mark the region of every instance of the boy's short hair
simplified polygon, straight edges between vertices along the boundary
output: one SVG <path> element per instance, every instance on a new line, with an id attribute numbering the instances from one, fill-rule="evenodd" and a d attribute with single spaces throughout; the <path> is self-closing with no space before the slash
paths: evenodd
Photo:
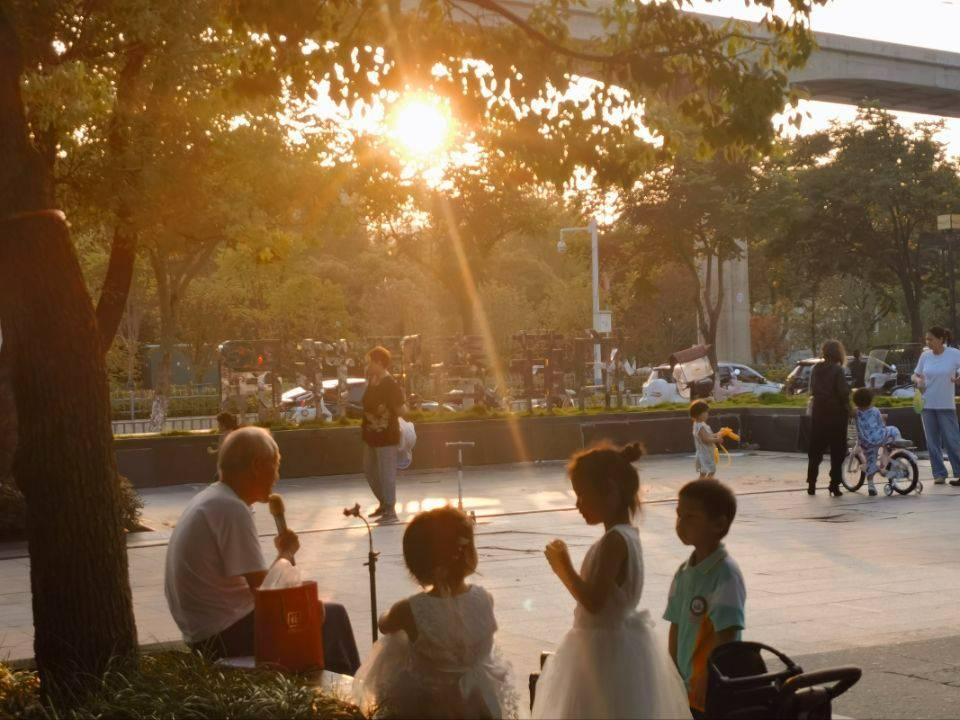
<path id="1" fill-rule="evenodd" d="M 690 417 L 694 418 L 710 410 L 708 403 L 702 400 L 692 402 L 689 409 Z"/>
<path id="2" fill-rule="evenodd" d="M 866 409 L 873 403 L 874 394 L 872 390 L 868 388 L 859 388 L 854 391 L 852 397 L 853 401 L 856 406 L 861 409 Z"/>
<path id="3" fill-rule="evenodd" d="M 367 358 L 377 363 L 385 368 L 389 368 L 392 357 L 390 351 L 381 346 L 376 346 L 367 353 Z"/>
<path id="4" fill-rule="evenodd" d="M 736 514 L 737 506 L 735 495 L 726 485 L 715 479 L 699 479 L 687 483 L 680 490 L 679 497 L 689 501 L 694 501 L 700 504 L 708 518 L 713 519 L 723 516 L 727 521 L 721 537 L 725 537 L 728 533 Z"/>

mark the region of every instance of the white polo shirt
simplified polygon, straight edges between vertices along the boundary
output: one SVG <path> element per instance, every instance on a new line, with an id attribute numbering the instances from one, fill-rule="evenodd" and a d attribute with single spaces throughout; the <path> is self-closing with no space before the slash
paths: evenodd
<path id="1" fill-rule="evenodd" d="M 182 632 L 185 642 L 194 643 L 211 638 L 254 610 L 254 600 L 244 574 L 267 570 L 250 508 L 236 494 L 228 485 L 216 481 L 194 497 L 184 511 L 171 537 L 167 551 L 165 574 L 165 594 L 171 614 Z"/>

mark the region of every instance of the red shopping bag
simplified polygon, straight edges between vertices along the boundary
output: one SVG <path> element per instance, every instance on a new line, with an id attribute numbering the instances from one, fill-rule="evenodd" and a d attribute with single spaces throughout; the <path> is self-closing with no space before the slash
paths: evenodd
<path id="1" fill-rule="evenodd" d="M 255 656 L 257 664 L 273 664 L 295 672 L 314 669 L 324 669 L 322 631 L 324 616 L 323 604 L 319 601 L 317 583 L 309 580 L 296 587 L 257 591 L 255 598 Z"/>

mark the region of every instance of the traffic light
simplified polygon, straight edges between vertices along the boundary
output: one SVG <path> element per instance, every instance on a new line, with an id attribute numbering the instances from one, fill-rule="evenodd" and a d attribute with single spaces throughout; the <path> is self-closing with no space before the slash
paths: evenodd
<path id="1" fill-rule="evenodd" d="M 255 340 L 253 341 L 229 341 L 222 343 L 219 347 L 220 356 L 225 367 L 235 372 L 259 372 L 277 369 L 276 364 L 278 358 L 279 340 Z"/>

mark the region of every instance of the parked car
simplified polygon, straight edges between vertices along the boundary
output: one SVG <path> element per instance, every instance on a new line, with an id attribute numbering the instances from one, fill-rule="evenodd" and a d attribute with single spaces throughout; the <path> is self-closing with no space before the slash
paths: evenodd
<path id="1" fill-rule="evenodd" d="M 799 360 L 786 378 L 785 391 L 786 395 L 797 395 L 807 393 L 809 390 L 810 378 L 813 367 L 823 361 L 822 358 L 807 358 Z M 848 364 L 844 369 L 844 374 L 848 384 L 852 387 L 853 379 L 849 366 L 852 356 L 848 356 L 847 360 Z"/>
<path id="2" fill-rule="evenodd" d="M 418 409 L 424 412 L 433 412 L 431 413 L 443 412 L 456 413 L 459 409 L 448 403 L 442 403 L 435 401 L 425 401 L 420 404 Z"/>
<path id="3" fill-rule="evenodd" d="M 301 387 L 296 387 L 282 394 L 280 407 L 283 418 L 288 422 L 296 424 L 316 419 L 317 415 L 317 410 L 314 393 Z M 332 419 L 332 414 L 321 399 L 320 412 L 323 419 L 328 421 Z"/>
<path id="4" fill-rule="evenodd" d="M 782 384 L 769 381 L 754 369 L 744 364 L 725 362 L 719 362 L 717 368 L 721 389 L 728 395 L 751 393 L 759 395 L 780 392 L 785 388 Z M 671 365 L 666 364 L 654 367 L 643 386 L 643 395 L 640 406 L 652 406 L 668 403 L 689 403 L 689 391 L 681 392 L 678 388 L 675 380 L 671 374 Z"/>

